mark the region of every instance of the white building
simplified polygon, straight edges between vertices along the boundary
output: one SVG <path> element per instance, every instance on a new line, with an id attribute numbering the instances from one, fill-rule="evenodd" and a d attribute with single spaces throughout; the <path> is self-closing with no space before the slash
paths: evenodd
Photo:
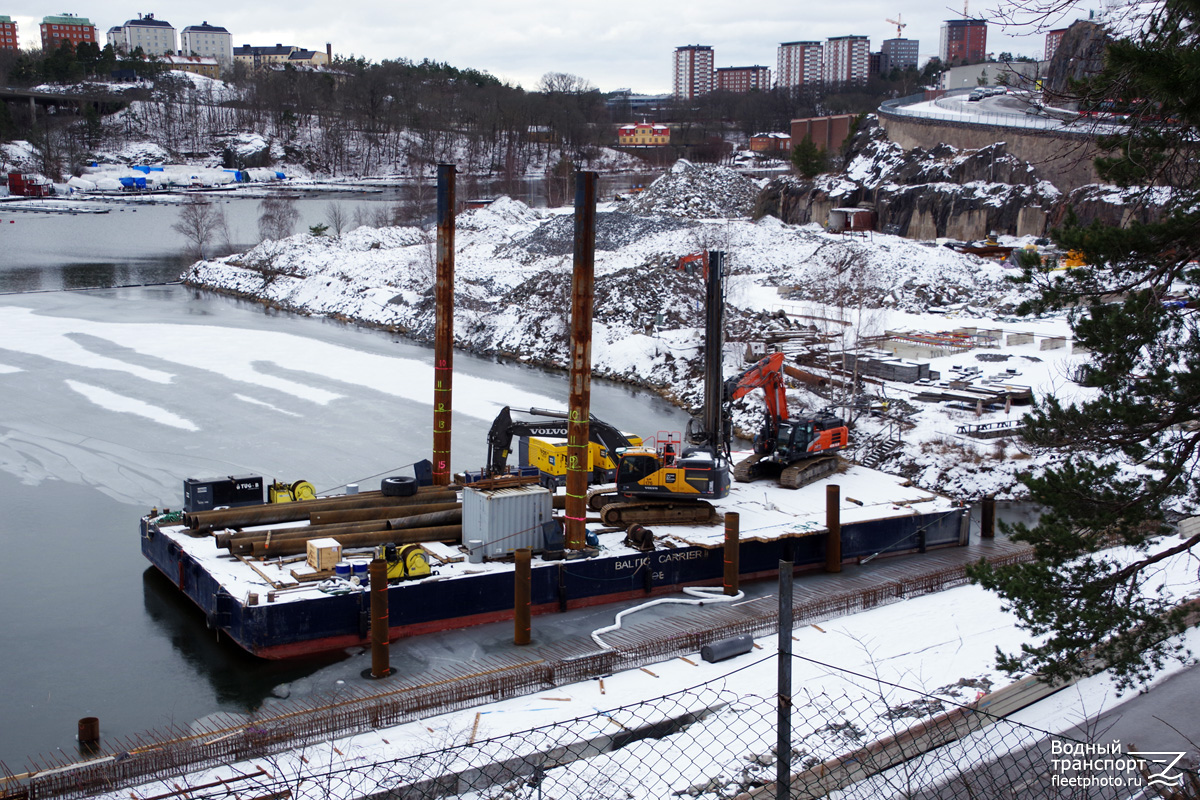
<path id="1" fill-rule="evenodd" d="M 229 69 L 233 62 L 233 54 L 232 35 L 223 27 L 210 25 L 206 20 L 200 25 L 192 25 L 184 28 L 180 35 L 180 54 L 185 55 L 195 55 L 214 58 L 222 69 Z"/>
<path id="2" fill-rule="evenodd" d="M 130 54 L 139 47 L 145 55 L 163 55 L 177 52 L 176 30 L 169 22 L 155 19 L 153 14 L 139 15 L 138 19 L 126 21 L 123 26 L 111 28 L 108 32 L 108 41 L 115 49 Z"/>
<path id="3" fill-rule="evenodd" d="M 778 88 L 793 89 L 804 85 L 820 83 L 822 79 L 822 45 L 815 41 L 798 41 L 794 42 L 781 43 L 778 48 L 776 78 Z"/>
<path id="4" fill-rule="evenodd" d="M 853 82 L 865 82 L 869 76 L 870 58 L 870 48 L 868 36 L 843 36 L 827 39 L 824 48 L 822 68 L 823 80 L 826 84 L 835 84 Z"/>

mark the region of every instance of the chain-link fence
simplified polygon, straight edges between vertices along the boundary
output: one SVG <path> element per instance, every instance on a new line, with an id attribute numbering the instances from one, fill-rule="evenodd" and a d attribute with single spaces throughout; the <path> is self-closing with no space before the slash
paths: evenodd
<path id="1" fill-rule="evenodd" d="M 789 707 L 790 746 L 783 750 L 789 786 L 779 787 L 778 726 L 781 705 L 772 685 L 761 685 L 763 661 L 806 658 L 771 654 L 709 682 L 661 697 L 515 733 L 476 739 L 479 726 L 436 730 L 419 722 L 387 732 L 379 748 L 391 757 L 370 758 L 371 747 L 359 743 L 323 744 L 254 759 L 241 764 L 112 795 L 137 800 L 244 798 L 468 798 L 472 800 L 590 800 L 686 798 L 821 798 L 831 794 L 848 799 L 1035 798 L 1109 800 L 1136 798 L 1200 799 L 1200 781 L 1188 764 L 1129 754 L 1120 743 L 1066 737 L 984 713 L 974 700 L 980 686 L 968 680 L 926 692 L 823 664 L 837 690 L 806 687 L 793 693 Z"/>

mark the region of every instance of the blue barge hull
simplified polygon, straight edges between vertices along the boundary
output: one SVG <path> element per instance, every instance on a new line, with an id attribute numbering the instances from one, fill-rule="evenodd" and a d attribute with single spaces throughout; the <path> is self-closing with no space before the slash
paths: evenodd
<path id="1" fill-rule="evenodd" d="M 141 520 L 141 549 L 146 558 L 202 610 L 210 627 L 223 633 L 247 651 L 259 657 L 276 659 L 369 644 L 369 594 L 364 591 L 275 602 L 264 596 L 252 605 L 247 597 L 235 597 L 201 560 L 187 550 L 189 535 L 176 528 L 160 528 L 147 517 Z M 652 552 L 543 562 L 535 559 L 532 571 L 532 606 L 536 614 L 616 601 L 676 592 L 685 586 L 721 584 L 724 571 L 723 549 L 694 546 L 659 549 Z M 514 576 L 512 569 L 421 580 L 388 587 L 390 639 L 508 619 L 513 616 Z M 955 509 L 856 522 L 842 525 L 842 556 L 847 563 L 872 555 L 897 555 L 967 543 L 964 510 Z M 763 540 L 742 540 L 739 555 L 740 577 L 749 580 L 775 575 L 780 559 L 790 558 L 799 570 L 825 564 L 825 535 L 822 531 Z"/>

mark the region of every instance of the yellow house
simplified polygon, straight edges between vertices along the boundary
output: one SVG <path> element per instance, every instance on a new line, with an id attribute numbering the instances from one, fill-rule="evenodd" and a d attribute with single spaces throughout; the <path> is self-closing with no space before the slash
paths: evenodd
<path id="1" fill-rule="evenodd" d="M 168 55 L 161 57 L 161 61 L 167 65 L 168 69 L 187 71 L 215 79 L 220 78 L 220 66 L 215 58 L 204 56 L 182 56 Z"/>
<path id="2" fill-rule="evenodd" d="M 618 131 L 618 141 L 620 146 L 662 146 L 670 144 L 670 128 L 666 125 L 654 123 L 637 123 L 621 126 Z"/>

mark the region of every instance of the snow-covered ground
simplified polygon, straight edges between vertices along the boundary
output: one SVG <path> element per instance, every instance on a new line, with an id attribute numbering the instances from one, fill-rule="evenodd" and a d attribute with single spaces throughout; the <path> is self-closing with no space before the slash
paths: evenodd
<path id="1" fill-rule="evenodd" d="M 581 736 L 577 722 L 599 715 L 585 730 L 592 736 L 608 725 L 632 730 L 664 716 L 711 710 L 676 733 L 548 770 L 546 781 L 562 796 L 583 797 L 602 775 L 606 797 L 655 798 L 675 796 L 724 797 L 774 779 L 774 715 L 778 641 L 771 635 L 757 640 L 759 648 L 732 661 L 709 664 L 695 654 L 606 677 L 420 720 L 294 751 L 138 787 L 136 796 L 149 796 L 268 768 L 270 785 L 289 784 L 297 798 L 364 796 L 402 780 L 428 778 L 571 743 Z M 799 628 L 793 634 L 793 746 L 807 764 L 823 761 L 960 705 L 971 703 L 1010 680 L 993 667 L 996 647 L 1011 651 L 1027 640 L 995 596 L 977 587 L 963 587 L 859 613 L 830 622 Z M 1098 674 L 1016 714 L 1012 720 L 1052 734 L 1065 732 L 1138 693 L 1119 694 L 1105 676 Z M 1186 554 L 1169 559 L 1149 589 L 1182 599 L 1195 593 L 1195 560 Z M 660 711 L 642 704 L 686 687 L 694 687 Z M 833 736 L 831 724 L 840 720 L 854 729 L 854 737 Z M 1173 662 L 1153 680 L 1159 683 L 1184 668 Z M 1200 632 L 1194 629 L 1182 638 L 1189 648 L 1200 646 Z M 417 756 L 418 775 L 404 775 L 413 765 L 391 761 Z M 991 752 L 1004 751 L 1004 727 Z M 842 797 L 874 797 L 870 788 L 864 793 L 850 792 Z M 712 794 L 687 790 L 708 785 Z M 483 792 L 475 797 L 516 796 Z M 107 797 L 129 797 L 128 790 Z"/>

